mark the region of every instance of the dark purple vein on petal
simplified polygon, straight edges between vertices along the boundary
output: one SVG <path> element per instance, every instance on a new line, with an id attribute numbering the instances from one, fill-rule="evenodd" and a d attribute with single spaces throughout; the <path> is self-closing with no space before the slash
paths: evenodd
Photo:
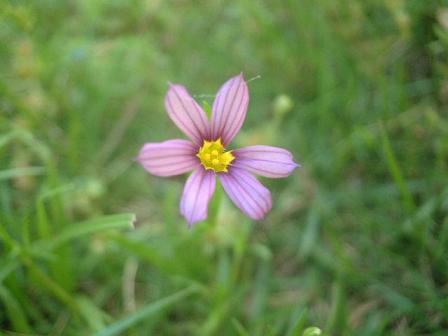
<path id="1" fill-rule="evenodd" d="M 254 187 L 251 183 L 247 181 L 248 177 L 245 177 L 241 175 L 239 175 L 238 183 L 239 183 L 242 189 L 246 191 L 243 187 L 242 184 L 243 183 L 251 189 L 263 200 L 263 204 L 264 202 L 266 207 L 265 209 L 262 204 L 260 204 L 256 198 L 252 197 L 253 196 L 249 193 L 246 194 L 251 195 L 251 197 L 260 208 L 267 211 L 269 208 L 269 203 L 265 198 L 266 195 L 261 194 L 259 190 Z"/>
<path id="2" fill-rule="evenodd" d="M 258 174 L 258 172 L 263 172 L 268 175 L 273 176 L 277 174 L 275 172 L 274 174 L 272 170 L 268 170 L 257 167 L 250 166 L 248 165 L 246 166 L 238 164 L 234 163 L 236 164 L 233 164 L 234 167 L 247 170 L 251 169 L 256 174 Z"/>
<path id="3" fill-rule="evenodd" d="M 221 125 L 221 121 L 223 114 L 224 108 L 226 104 L 228 95 L 234 81 L 233 79 L 230 83 L 224 85 L 228 85 L 229 88 L 226 87 L 226 90 L 224 95 L 220 95 L 219 100 L 219 106 L 217 103 L 217 110 L 219 113 L 217 112 L 217 116 L 215 124 L 215 128 L 216 135 L 215 133 L 214 137 L 217 138 L 221 135 L 220 133 Z M 221 96 L 225 96 L 223 100 L 221 100 Z"/>
<path id="4" fill-rule="evenodd" d="M 235 164 L 234 166 L 238 168 L 245 169 L 254 169 L 254 171 L 258 171 L 265 172 L 267 174 L 272 174 L 272 172 L 270 171 L 258 168 L 248 167 L 248 168 L 238 165 Z"/>
<path id="5" fill-rule="evenodd" d="M 234 95 L 233 95 L 231 103 L 227 113 L 225 117 L 226 117 L 224 122 L 221 126 L 221 136 L 223 137 L 225 136 L 224 132 L 226 132 L 226 128 L 228 121 L 231 116 L 232 109 L 235 102 L 239 94 L 240 89 L 242 86 L 242 81 L 238 81 L 238 86 Z"/>
<path id="6" fill-rule="evenodd" d="M 249 160 L 253 161 L 266 162 L 274 164 L 278 164 L 291 166 L 295 166 L 297 164 L 295 163 L 290 162 L 276 161 L 267 159 L 249 158 L 243 158 L 239 157 L 241 163 L 241 161 Z M 256 164 L 255 162 L 254 164 Z"/>
<path id="7" fill-rule="evenodd" d="M 222 108 L 220 108 L 220 112 L 219 117 L 220 115 L 219 121 L 216 122 L 218 130 L 216 136 L 218 137 L 222 137 L 222 120 L 226 105 L 228 101 L 228 98 L 229 94 L 233 87 L 236 80 L 236 78 L 229 83 L 229 88 L 227 91 L 226 90 L 225 97 Z"/>
<path id="8" fill-rule="evenodd" d="M 282 149 L 281 151 L 274 149 L 271 150 L 267 149 L 250 149 L 254 147 L 252 146 L 251 146 L 247 148 L 241 148 L 234 151 L 239 155 L 249 155 L 252 153 L 267 153 L 271 154 L 274 153 L 280 155 L 284 155 L 290 157 L 292 157 L 292 154 L 286 150 Z"/>
<path id="9" fill-rule="evenodd" d="M 198 187 L 195 194 L 192 210 L 190 213 L 190 219 L 189 219 L 191 222 L 191 218 L 194 214 L 195 216 L 195 211 L 197 204 L 198 197 L 203 184 L 206 177 L 206 174 L 201 174 L 199 171 L 198 174 L 200 174 L 201 180 L 199 183 Z"/>
<path id="10" fill-rule="evenodd" d="M 236 183 L 237 187 L 242 194 L 246 196 L 245 197 L 246 202 L 250 202 L 253 206 L 253 209 L 258 212 L 259 212 L 263 215 L 265 211 L 263 205 L 258 202 L 258 201 L 253 195 L 243 188 L 243 186 L 238 178 L 236 178 Z"/>
<path id="11" fill-rule="evenodd" d="M 238 116 L 237 122 L 233 124 L 232 123 L 233 130 L 230 132 L 229 133 L 228 138 L 228 143 L 230 143 L 232 139 L 236 136 L 236 134 L 241 127 L 243 123 L 246 116 L 246 113 L 240 113 Z M 242 97 L 241 102 L 241 103 L 245 101 L 244 100 Z M 247 109 L 247 102 L 246 105 L 244 108 Z M 235 124 L 236 126 L 237 127 L 233 127 Z M 239 129 L 238 127 L 239 124 Z"/>
<path id="12" fill-rule="evenodd" d="M 170 168 L 174 164 L 178 166 L 180 166 L 183 164 L 189 163 L 190 164 L 195 164 L 200 162 L 194 160 L 193 158 L 189 158 L 188 160 L 176 161 L 170 161 L 162 163 L 158 162 L 153 164 L 148 162 L 147 164 L 146 162 L 146 166 L 153 168 L 157 168 L 167 166 L 171 166 L 167 168 Z M 175 168 L 174 166 L 173 168 Z"/>
<path id="13" fill-rule="evenodd" d="M 230 175 L 226 175 L 228 176 L 223 176 L 223 178 L 226 182 L 225 183 L 227 186 L 228 191 L 233 197 L 234 201 L 239 208 L 244 212 L 251 216 L 255 210 L 249 203 L 241 200 L 234 188 L 236 185 L 235 178 Z"/>
<path id="14" fill-rule="evenodd" d="M 207 134 L 203 136 L 210 137 L 210 125 L 207 124 L 208 120 L 203 118 L 203 112 L 195 101 L 192 102 L 192 103 L 197 112 L 200 117 L 200 119 L 202 123 Z"/>
<path id="15" fill-rule="evenodd" d="M 151 153 L 145 153 L 138 156 L 139 159 L 147 160 L 152 159 L 160 159 L 172 157 L 191 156 L 195 156 L 195 151 L 191 151 L 187 152 L 183 151 L 185 152 L 174 152 L 156 155 L 154 155 Z M 164 148 L 157 148 L 159 149 L 155 149 L 155 151 L 160 151 L 162 150 L 166 152 L 170 150 L 168 150 Z"/>
<path id="16" fill-rule="evenodd" d="M 184 167 L 179 167 L 168 169 L 160 168 L 151 169 L 153 168 L 149 167 L 147 168 L 153 170 L 153 174 L 159 173 L 170 174 L 180 171 L 187 172 L 190 168 L 190 166 L 182 166 Z M 191 169 L 194 169 L 195 167 L 196 166 L 192 166 Z M 188 170 L 184 170 L 188 168 Z M 169 175 L 164 175 L 167 176 Z"/>
<path id="17" fill-rule="evenodd" d="M 238 111 L 237 118 L 236 118 L 232 120 L 230 126 L 226 129 L 228 129 L 227 133 L 226 145 L 228 145 L 231 141 L 233 139 L 234 135 L 232 137 L 232 134 L 237 132 L 236 128 L 238 128 L 239 121 L 243 116 L 244 118 L 244 113 L 241 113 L 241 105 L 243 104 L 244 98 L 244 92 L 243 93 L 243 97 L 240 99 L 239 104 L 237 110 Z M 236 123 L 235 125 L 235 120 L 237 120 Z M 244 87 L 243 86 L 243 91 L 244 91 Z"/>
<path id="18" fill-rule="evenodd" d="M 177 99 L 181 105 L 185 113 L 188 117 L 192 123 L 199 136 L 199 143 L 203 135 L 198 126 L 194 120 L 191 116 L 188 110 L 185 106 L 183 101 L 179 95 L 176 89 L 173 88 L 172 92 L 174 93 Z M 178 114 L 177 117 L 179 117 Z"/>
<path id="19" fill-rule="evenodd" d="M 173 92 L 183 109 L 185 113 L 188 117 L 193 125 L 199 136 L 199 138 L 202 137 L 202 133 L 199 128 L 199 127 L 191 116 L 183 101 L 177 91 L 178 90 L 173 88 Z M 177 115 L 178 117 L 180 116 L 178 115 Z"/>
<path id="20" fill-rule="evenodd" d="M 180 119 L 178 115 L 173 108 L 171 100 L 171 97 L 167 96 L 167 104 L 169 105 L 170 109 L 176 120 L 178 122 L 184 127 L 183 132 L 187 133 L 188 137 L 189 136 L 200 145 L 200 139 L 188 129 L 191 127 L 187 127 L 185 123 Z"/>
<path id="21" fill-rule="evenodd" d="M 264 214 L 263 207 L 263 206 L 258 203 L 252 196 L 252 195 L 245 190 L 241 184 L 239 176 L 235 175 L 232 176 L 234 183 L 234 191 L 236 188 L 236 193 L 237 195 L 241 195 L 244 199 L 242 203 L 247 205 L 255 214 L 259 214 L 261 210 L 261 212 L 262 216 Z"/>
<path id="22" fill-rule="evenodd" d="M 186 200 L 185 197 L 187 195 L 191 192 L 191 188 L 193 187 L 196 182 L 197 178 L 199 177 L 200 173 L 197 169 L 196 171 L 194 171 L 190 177 L 191 179 L 192 177 L 191 181 L 188 181 L 187 179 L 187 184 L 184 191 L 182 198 L 181 206 L 183 215 L 186 217 L 187 215 L 185 207 Z"/>
<path id="23" fill-rule="evenodd" d="M 217 125 L 217 121 L 216 121 L 219 115 L 218 110 L 219 112 L 219 106 L 221 101 L 222 95 L 217 95 L 213 104 L 212 112 L 211 125 L 211 135 L 212 139 L 210 140 L 217 140 L 215 139 L 217 136 L 217 131 L 215 125 Z"/>

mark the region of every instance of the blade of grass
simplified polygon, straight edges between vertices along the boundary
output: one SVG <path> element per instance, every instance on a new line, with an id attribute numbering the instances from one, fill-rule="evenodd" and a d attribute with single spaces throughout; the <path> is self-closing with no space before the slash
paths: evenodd
<path id="1" fill-rule="evenodd" d="M 95 304 L 95 302 L 90 298 L 86 296 L 82 296 L 77 298 L 77 302 L 81 313 L 84 319 L 88 324 L 92 330 L 97 331 L 104 329 L 106 325 L 105 321 L 110 319 L 109 315 Z"/>
<path id="2" fill-rule="evenodd" d="M 54 236 L 50 241 L 42 240 L 35 244 L 34 245 L 39 248 L 43 245 L 47 248 L 55 248 L 69 241 L 80 237 L 86 235 L 106 230 L 122 228 L 133 228 L 133 224 L 135 220 L 135 214 L 119 214 L 117 215 L 112 215 L 103 217 L 74 224 L 69 226 L 58 235 Z"/>
<path id="3" fill-rule="evenodd" d="M 0 181 L 5 180 L 11 179 L 23 176 L 32 176 L 43 175 L 45 171 L 43 167 L 24 167 L 20 168 L 16 168 L 5 170 L 0 171 Z"/>
<path id="4" fill-rule="evenodd" d="M 249 317 L 251 330 L 257 326 L 262 319 L 262 317 L 266 312 L 266 308 L 268 305 L 270 278 L 272 274 L 271 268 L 271 264 L 270 260 L 261 260 L 257 267 L 256 273 L 253 286 L 253 291 L 249 313 Z"/>
<path id="5" fill-rule="evenodd" d="M 26 314 L 22 310 L 19 303 L 11 293 L 4 287 L 0 285 L 0 299 L 3 303 L 6 309 L 6 313 L 10 320 L 15 331 L 27 333 L 31 332 L 31 329 L 26 318 Z"/>
<path id="6" fill-rule="evenodd" d="M 287 336 L 300 336 L 304 330 L 308 317 L 308 311 L 304 308 L 297 317 L 293 320 L 294 322 L 292 323 L 290 328 L 287 334 Z"/>
<path id="7" fill-rule="evenodd" d="M 316 327 L 309 327 L 303 332 L 303 336 L 318 336 L 322 334 L 322 330 Z"/>
<path id="8" fill-rule="evenodd" d="M 138 241 L 128 237 L 120 235 L 111 234 L 107 237 L 113 241 L 123 249 L 130 251 L 133 254 L 146 261 L 149 262 L 162 271 L 171 274 L 176 273 L 179 271 L 177 267 L 170 262 L 170 258 L 164 255 L 154 247 L 148 246 L 146 242 L 142 241 Z"/>
<path id="9" fill-rule="evenodd" d="M 332 291 L 332 305 L 330 315 L 327 321 L 327 326 L 326 330 L 328 330 L 329 334 L 345 334 L 347 321 L 346 320 L 347 316 L 346 297 L 344 286 L 340 280 L 334 283 Z"/>
<path id="10" fill-rule="evenodd" d="M 240 336 L 249 336 L 249 334 L 248 332 L 243 326 L 237 319 L 233 318 L 232 321 L 232 325 L 234 329 L 237 333 Z"/>
<path id="11" fill-rule="evenodd" d="M 299 249 L 299 256 L 305 259 L 312 253 L 313 249 L 316 245 L 317 240 L 320 226 L 320 217 L 316 205 L 314 205 L 309 210 L 303 235 L 301 241 Z"/>
<path id="12" fill-rule="evenodd" d="M 415 206 L 411 193 L 406 183 L 401 169 L 399 165 L 397 160 L 389 138 L 384 125 L 381 125 L 382 144 L 389 170 L 399 190 L 402 197 L 404 207 L 410 213 L 414 212 Z"/>
<path id="13" fill-rule="evenodd" d="M 57 283 L 46 274 L 29 258 L 25 256 L 22 256 L 22 261 L 29 269 L 34 275 L 36 280 L 40 282 L 42 286 L 46 288 L 50 292 L 58 299 L 66 305 L 75 313 L 79 315 L 80 314 L 79 307 L 77 303 L 70 294 L 66 291 Z"/>
<path id="14" fill-rule="evenodd" d="M 152 315 L 156 314 L 161 311 L 166 309 L 171 306 L 198 292 L 199 290 L 196 286 L 192 286 L 178 292 L 157 301 L 149 304 L 145 307 L 132 314 L 127 317 L 112 324 L 108 327 L 95 334 L 95 336 L 110 336 L 123 334 L 124 331 L 138 323 L 143 319 L 147 318 Z"/>
<path id="15" fill-rule="evenodd" d="M 0 264 L 0 285 L 6 277 L 17 268 L 21 265 L 20 264 L 17 259 L 17 251 L 12 251 L 14 252 L 10 252 L 8 256 L 3 259 L 2 264 L 1 266 Z"/>
<path id="16" fill-rule="evenodd" d="M 5 146 L 9 143 L 14 139 L 16 135 L 14 131 L 10 132 L 1 136 L 0 137 L 0 149 Z"/>

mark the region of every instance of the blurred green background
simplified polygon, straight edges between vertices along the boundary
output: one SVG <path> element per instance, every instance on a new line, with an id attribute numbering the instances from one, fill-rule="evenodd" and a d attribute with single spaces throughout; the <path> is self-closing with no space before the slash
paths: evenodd
<path id="1" fill-rule="evenodd" d="M 448 335 L 448 3 L 434 0 L 268 0 L 264 1 L 184 0 L 73 0 L 5 1 L 0 2 L 0 335 L 301 335 L 306 327 L 318 326 L 325 335 Z M 250 222 L 219 191 L 210 207 L 210 219 L 189 230 L 177 210 L 185 176 L 168 179 L 152 177 L 133 161 L 142 144 L 182 136 L 166 115 L 163 104 L 168 81 L 185 84 L 198 101 L 211 103 L 220 84 L 242 71 L 250 80 L 250 102 L 248 118 L 233 146 L 265 144 L 289 148 L 303 167 L 286 180 L 262 180 L 273 192 L 274 208 L 263 222 Z"/>

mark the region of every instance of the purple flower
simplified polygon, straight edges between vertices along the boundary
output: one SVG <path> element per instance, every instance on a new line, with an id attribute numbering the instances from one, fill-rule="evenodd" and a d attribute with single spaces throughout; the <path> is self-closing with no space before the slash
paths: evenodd
<path id="1" fill-rule="evenodd" d="M 241 128 L 245 118 L 249 100 L 248 87 L 241 73 L 227 81 L 220 89 L 213 104 L 211 122 L 208 119 L 205 112 L 181 85 L 171 84 L 165 99 L 165 104 L 169 117 L 190 140 L 175 139 L 159 143 L 146 143 L 139 152 L 138 160 L 147 171 L 156 176 L 174 176 L 193 171 L 186 182 L 180 204 L 180 211 L 190 225 L 207 218 L 208 204 L 214 192 L 216 184 L 216 176 L 219 178 L 224 189 L 236 206 L 249 217 L 255 220 L 262 220 L 272 207 L 271 192 L 257 180 L 253 174 L 274 178 L 288 177 L 298 165 L 289 151 L 281 148 L 257 145 L 226 151 L 227 147 Z"/>

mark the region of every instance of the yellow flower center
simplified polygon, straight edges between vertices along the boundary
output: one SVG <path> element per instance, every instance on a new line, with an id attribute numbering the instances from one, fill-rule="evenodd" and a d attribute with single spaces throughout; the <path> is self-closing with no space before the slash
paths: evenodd
<path id="1" fill-rule="evenodd" d="M 229 170 L 227 168 L 235 158 L 230 151 L 226 152 L 224 147 L 221 142 L 220 138 L 215 141 L 208 141 L 204 140 L 203 146 L 199 150 L 196 156 L 200 159 L 201 164 L 203 165 L 206 170 L 213 170 L 216 172 L 226 172 Z"/>

